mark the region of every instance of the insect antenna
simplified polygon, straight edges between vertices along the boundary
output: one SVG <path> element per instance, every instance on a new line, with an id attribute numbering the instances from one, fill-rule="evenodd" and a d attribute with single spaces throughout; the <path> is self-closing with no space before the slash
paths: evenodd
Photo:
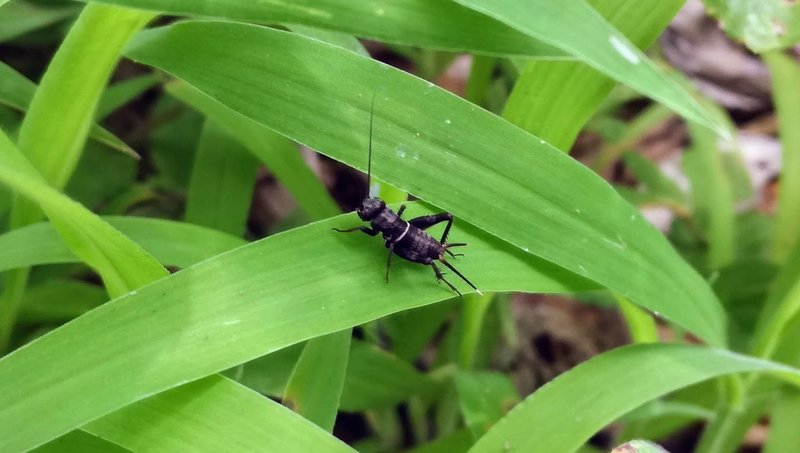
<path id="1" fill-rule="evenodd" d="M 373 126 L 374 115 L 375 93 L 373 93 L 370 110 L 369 134 L 368 155 L 368 196 L 373 196 L 373 190 L 371 176 L 372 152 L 372 148 Z M 377 195 L 377 188 L 376 190 L 374 195 Z"/>

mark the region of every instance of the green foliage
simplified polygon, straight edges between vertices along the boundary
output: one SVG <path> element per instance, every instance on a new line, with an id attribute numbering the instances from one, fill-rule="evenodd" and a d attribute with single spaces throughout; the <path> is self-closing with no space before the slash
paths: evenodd
<path id="1" fill-rule="evenodd" d="M 295 1 L 85 0 L 82 9 L 72 4 L 0 0 L 0 40 L 22 45 L 35 33 L 60 43 L 38 86 L 0 61 L 0 187 L 0 219 L 9 220 L 0 232 L 0 271 L 6 273 L 0 300 L 0 450 L 89 451 L 354 451 L 593 451 L 588 439 L 614 421 L 625 425 L 615 443 L 637 451 L 660 451 L 655 441 L 697 420 L 709 422 L 697 449 L 702 452 L 732 451 L 755 420 L 769 413 L 773 424 L 767 451 L 784 451 L 796 441 L 797 388 L 800 378 L 800 248 L 796 210 L 800 192 L 797 158 L 797 62 L 774 50 L 764 56 L 772 75 L 785 159 L 776 217 L 739 210 L 753 193 L 731 138 L 728 119 L 645 53 L 684 2 L 677 0 L 441 0 L 299 0 Z M 635 344 L 593 357 L 528 395 L 519 395 L 513 374 L 491 370 L 509 360 L 497 351 L 520 348 L 507 292 L 578 294 L 588 292 L 619 307 Z M 386 252 L 377 238 L 331 232 L 360 224 L 355 214 L 345 214 L 298 149 L 304 145 L 329 159 L 365 171 L 370 143 L 374 181 L 392 209 L 407 204 L 406 218 L 447 210 L 457 217 L 449 240 L 470 244 L 454 262 L 485 294 L 469 294 L 465 283 L 452 279 L 466 296 L 457 299 L 424 267 L 396 259 L 385 283 Z M 732 34 L 756 50 L 782 48 L 794 43 L 796 5 L 776 1 L 745 9 L 740 2 L 707 1 Z M 692 188 L 685 191 L 635 148 L 640 138 L 677 114 L 688 120 L 692 143 L 682 162 Z M 263 237 L 250 206 L 264 166 L 299 208 L 271 226 L 283 232 Z M 471 53 L 473 60 L 464 100 L 433 84 L 455 52 Z M 584 128 L 600 132 L 606 142 L 589 169 L 566 153 Z M 356 37 L 379 41 L 406 59 L 421 78 L 374 60 Z M 637 207 L 665 206 L 678 216 L 668 239 L 644 220 Z M 680 344 L 686 332 L 706 345 L 661 344 L 656 317 L 669 324 Z M 601 177 L 620 161 L 637 185 L 613 187 Z M 144 68 L 108 84 L 122 57 Z M 131 131 L 106 120 L 112 112 L 135 113 Z M 331 433 L 350 435 L 349 418 L 364 422 L 349 446 Z M 631 99 L 648 104 L 623 120 L 619 114 Z M 141 31 L 155 16 L 182 16 Z M 53 27 L 75 18 L 64 38 Z"/>

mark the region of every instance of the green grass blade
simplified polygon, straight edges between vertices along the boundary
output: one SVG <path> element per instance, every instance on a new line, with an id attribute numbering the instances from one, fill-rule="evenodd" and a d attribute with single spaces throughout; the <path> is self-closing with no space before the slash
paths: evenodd
<path id="1" fill-rule="evenodd" d="M 470 51 L 480 53 L 537 57 L 565 57 L 564 53 L 556 48 L 517 31 L 503 24 L 449 1 L 407 0 L 396 0 L 389 4 L 376 5 L 372 0 L 296 0 L 290 3 L 273 2 L 267 3 L 255 3 L 249 0 L 230 0 L 223 2 L 199 2 L 191 0 L 99 0 L 106 3 L 175 14 L 222 18 L 248 22 L 297 24 L 326 29 L 365 38 L 417 47 L 456 51 Z"/>
<path id="2" fill-rule="evenodd" d="M 58 188 L 64 187 L 80 156 L 82 148 L 94 116 L 95 109 L 112 70 L 116 65 L 122 46 L 152 18 L 152 14 L 99 5 L 88 5 L 84 10 L 52 60 L 31 102 L 29 109 L 19 133 L 18 146 L 35 167 L 49 183 Z M 21 219 L 27 217 L 20 212 Z M 51 126 L 58 123 L 57 129 Z"/>
<path id="3" fill-rule="evenodd" d="M 79 9 L 72 5 L 41 5 L 24 1 L 16 1 L 0 7 L 0 42 L 5 42 L 33 31 L 49 26 L 67 19 L 76 15 Z"/>
<path id="4" fill-rule="evenodd" d="M 800 420 L 800 397 L 796 392 L 790 394 L 783 398 L 772 408 L 770 415 L 770 428 L 768 438 L 763 450 L 764 453 L 778 453 L 790 451 L 798 445 L 800 445 L 800 433 L 797 429 L 797 421 Z"/>
<path id="5" fill-rule="evenodd" d="M 330 228 L 351 226 L 358 220 L 351 214 L 305 226 L 224 253 L 162 279 L 104 305 L 0 359 L 0 426 L 8 430 L 0 439 L 0 450 L 21 450 L 38 445 L 104 415 L 159 392 L 245 362 L 301 341 L 346 329 L 393 313 L 452 298 L 452 293 L 436 283 L 429 269 L 398 261 L 389 284 L 383 282 L 382 266 L 385 262 L 385 249 L 368 237 L 336 234 Z M 450 235 L 455 240 L 470 242 L 468 255 L 458 260 L 461 271 L 468 275 L 477 275 L 486 290 L 539 292 L 578 291 L 592 286 L 574 275 L 490 237 L 473 228 L 457 223 Z M 411 203 L 408 210 L 410 216 L 430 213 Z M 44 404 L 61 407 L 59 411 L 41 411 Z"/>
<path id="6" fill-rule="evenodd" d="M 3 104 L 21 112 L 25 112 L 33 99 L 37 86 L 32 82 L 17 72 L 11 67 L 0 61 L 0 104 Z M 97 124 L 92 124 L 90 131 L 90 138 L 119 151 L 138 157 L 136 153 L 121 140 Z"/>
<path id="7" fill-rule="evenodd" d="M 99 272 L 111 296 L 119 296 L 166 275 L 167 271 L 153 258 L 139 246 L 123 235 L 90 211 L 51 187 L 36 172 L 14 146 L 8 137 L 0 131 L 0 182 L 21 195 L 36 203 L 45 211 L 64 241 L 75 255 Z"/>
<path id="8" fill-rule="evenodd" d="M 95 308 L 108 300 L 108 295 L 102 287 L 74 280 L 50 280 L 32 287 L 25 294 L 18 319 L 19 323 L 54 323 L 65 322 L 77 317 Z"/>
<path id="9" fill-rule="evenodd" d="M 284 403 L 301 415 L 326 431 L 332 432 L 345 378 L 345 374 L 349 356 L 351 337 L 351 328 L 346 330 L 310 340 L 306 345 L 288 382 L 284 395 Z"/>
<path id="10" fill-rule="evenodd" d="M 728 351 L 681 345 L 652 344 L 625 347 L 595 357 L 558 377 L 527 398 L 494 426 L 470 451 L 475 453 L 502 451 L 504 447 L 527 452 L 574 451 L 599 430 L 616 420 L 620 416 L 646 402 L 670 392 L 701 381 L 728 374 L 754 371 L 775 373 L 795 385 L 800 385 L 800 370 L 775 363 L 735 354 Z"/>
<path id="11" fill-rule="evenodd" d="M 347 445 L 279 404 L 221 376 L 212 376 L 149 398 L 86 425 L 83 429 L 98 436 L 134 451 L 169 452 L 184 451 L 213 452 L 217 451 L 332 452 L 354 452 Z"/>
<path id="12" fill-rule="evenodd" d="M 683 157 L 683 168 L 692 185 L 691 192 L 695 219 L 705 233 L 708 244 L 706 259 L 707 270 L 717 270 L 732 262 L 736 251 L 734 199 L 732 186 L 724 167 L 722 152 L 719 147 L 717 137 L 706 129 L 690 122 L 689 127 L 693 142 L 690 149 Z"/>
<path id="13" fill-rule="evenodd" d="M 76 430 L 37 448 L 31 451 L 38 453 L 127 453 L 131 451 L 109 441 L 101 439 L 94 435 L 80 430 Z"/>
<path id="14" fill-rule="evenodd" d="M 156 74 L 146 74 L 137 77 L 110 85 L 103 94 L 99 101 L 96 113 L 95 118 L 102 119 L 141 94 L 159 83 L 160 79 Z"/>
<path id="15" fill-rule="evenodd" d="M 117 62 L 122 46 L 152 18 L 152 14 L 99 5 L 89 5 L 83 10 L 51 61 L 33 97 L 18 134 L 17 145 L 46 183 L 60 190 L 66 185 L 79 160 L 92 124 L 96 105 L 111 73 Z M 5 350 L 27 280 L 28 269 L 18 269 L 8 275 L 0 304 L 0 352 Z M 11 210 L 9 223 L 12 229 L 34 223 L 42 217 L 42 210 L 33 200 L 17 197 Z M 112 266 L 97 261 L 102 256 L 93 256 L 92 265 L 98 265 L 112 293 L 122 291 L 127 277 L 110 270 Z M 93 246 L 87 245 L 85 250 L 91 250 Z"/>
<path id="16" fill-rule="evenodd" d="M 510 377 L 496 372 L 461 371 L 455 377 L 455 384 L 458 394 L 459 403 L 465 425 L 470 428 L 477 438 L 483 435 L 514 406 L 519 402 L 519 396 Z"/>
<path id="17" fill-rule="evenodd" d="M 341 409 L 350 412 L 357 412 L 388 407 L 406 400 L 415 395 L 435 391 L 437 383 L 428 376 L 418 371 L 411 365 L 372 344 L 362 341 L 354 340 L 352 346 L 346 374 L 344 389 L 341 398 Z"/>
<path id="18" fill-rule="evenodd" d="M 702 107 L 695 102 L 691 95 L 672 80 L 623 35 L 604 20 L 602 16 L 581 0 L 564 0 L 557 2 L 546 0 L 518 0 L 499 3 L 492 0 L 456 0 L 461 4 L 481 12 L 533 37 L 552 44 L 606 75 L 664 104 L 689 120 L 695 121 L 721 133 L 726 131 Z M 579 29 L 566 24 L 578 24 Z"/>
<path id="19" fill-rule="evenodd" d="M 540 60 L 527 63 L 508 98 L 503 115 L 511 122 L 540 137 L 560 150 L 569 151 L 577 135 L 611 91 L 616 84 L 613 80 L 582 62 Z M 684 0 L 591 0 L 590 4 L 635 45 L 641 49 L 646 49 L 653 43 L 684 3 Z"/>
<path id="20" fill-rule="evenodd" d="M 645 186 L 647 193 L 659 199 L 667 200 L 673 204 L 678 206 L 685 205 L 687 196 L 677 185 L 674 181 L 668 178 L 655 163 L 642 155 L 634 152 L 625 152 L 622 157 L 626 166 L 634 175 L 639 183 Z"/>
<path id="21" fill-rule="evenodd" d="M 792 46 L 800 40 L 800 10 L 794 2 L 782 0 L 763 0 L 750 2 L 746 1 L 724 0 L 704 0 L 707 10 L 719 19 L 720 26 L 724 28 L 726 32 L 739 41 L 743 41 L 749 48 L 758 53 Z"/>
<path id="22" fill-rule="evenodd" d="M 297 150 L 293 142 L 258 123 L 240 114 L 205 94 L 184 83 L 174 83 L 167 84 L 167 92 L 196 109 L 215 121 L 230 135 L 238 140 L 269 168 L 296 199 L 298 203 L 311 218 L 317 220 L 338 214 L 340 210 L 318 178 L 314 175 Z"/>
<path id="23" fill-rule="evenodd" d="M 797 84 L 800 79 L 800 66 L 797 61 L 786 55 L 776 52 L 771 52 L 764 55 L 765 61 L 769 67 L 772 78 L 773 90 L 773 98 L 777 109 L 782 149 L 782 159 L 778 205 L 774 230 L 773 255 L 778 262 L 784 262 L 800 236 L 800 216 L 797 211 L 800 207 L 800 129 L 796 126 L 800 120 L 800 90 L 797 90 Z"/>
<path id="24" fill-rule="evenodd" d="M 184 218 L 187 222 L 205 226 L 240 237 L 244 234 L 257 171 L 258 162 L 239 142 L 234 139 L 212 120 L 206 120 L 196 154 L 188 192 L 186 210 Z"/>
<path id="25" fill-rule="evenodd" d="M 659 232 L 650 225 L 602 179 L 549 145 L 495 116 L 428 83 L 345 50 L 289 33 L 251 26 L 218 22 L 187 22 L 145 32 L 127 51 L 132 58 L 171 72 L 240 113 L 280 133 L 360 169 L 365 169 L 370 99 L 377 90 L 373 159 L 375 176 L 449 212 L 523 249 L 620 292 L 633 302 L 660 313 L 716 345 L 724 344 L 724 314 L 707 285 L 674 251 Z M 241 68 L 233 80 L 229 67 Z M 269 58 L 258 58 L 269 48 Z M 299 65 L 297 55 L 308 56 Z"/>
<path id="26" fill-rule="evenodd" d="M 163 219 L 128 217 L 102 217 L 110 225 L 141 246 L 161 263 L 182 268 L 245 244 L 245 240 L 203 227 Z M 80 262 L 79 258 L 68 249 L 51 223 L 40 223 L 10 231 L 0 236 L 0 249 L 4 251 L 0 256 L 0 271 L 37 265 Z"/>

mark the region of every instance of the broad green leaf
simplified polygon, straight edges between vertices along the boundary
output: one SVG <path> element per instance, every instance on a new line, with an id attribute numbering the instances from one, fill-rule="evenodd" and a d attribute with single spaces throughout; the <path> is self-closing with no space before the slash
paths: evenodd
<path id="1" fill-rule="evenodd" d="M 67 4 L 57 5 L 42 5 L 18 0 L 6 5 L 0 7 L 0 42 L 8 41 L 32 31 L 52 25 L 76 15 L 79 9 L 72 5 Z"/>
<path id="2" fill-rule="evenodd" d="M 318 220 L 338 214 L 340 211 L 326 189 L 308 167 L 293 142 L 258 123 L 240 114 L 187 84 L 174 82 L 167 85 L 167 92 L 196 109 L 215 121 L 230 135 L 234 137 L 269 168 L 294 197 L 311 218 Z"/>
<path id="3" fill-rule="evenodd" d="M 257 172 L 257 162 L 251 154 L 212 120 L 206 120 L 195 157 L 187 199 L 185 221 L 215 229 L 239 237 L 244 234 Z"/>
<path id="4" fill-rule="evenodd" d="M 415 395 L 433 392 L 439 385 L 428 376 L 419 372 L 411 365 L 369 343 L 357 340 L 353 342 L 347 367 L 344 389 L 341 398 L 341 409 L 350 412 L 355 412 L 392 406 L 406 400 Z"/>
<path id="5" fill-rule="evenodd" d="M 351 328 L 345 330 L 310 340 L 306 345 L 288 382 L 284 394 L 284 403 L 301 415 L 327 431 L 332 432 L 345 378 L 346 366 L 348 364 L 351 338 Z"/>
<path id="6" fill-rule="evenodd" d="M 261 23 L 283 23 L 309 26 L 341 32 L 349 35 L 410 46 L 455 51 L 469 51 L 480 53 L 537 57 L 565 57 L 564 53 L 556 48 L 526 35 L 451 1 L 399 0 L 376 2 L 372 0 L 296 0 L 290 3 L 274 1 L 255 3 L 250 0 L 228 0 L 224 2 L 199 2 L 192 0 L 98 0 L 105 3 L 166 13 L 218 18 Z M 94 0 L 81 0 L 89 3 Z"/>
<path id="7" fill-rule="evenodd" d="M 318 451 L 331 452 L 354 452 L 347 445 L 281 405 L 221 376 L 212 376 L 151 397 L 92 422 L 83 427 L 86 431 L 134 451 L 172 452 L 179 451 L 255 451 L 300 452 Z"/>
<path id="8" fill-rule="evenodd" d="M 305 346 L 305 343 L 298 343 L 263 356 L 225 371 L 224 375 L 260 393 L 278 398 L 282 396 L 288 381 Z"/>
<path id="9" fill-rule="evenodd" d="M 83 261 L 99 272 L 110 294 L 117 297 L 163 276 L 168 273 L 157 261 L 140 247 L 93 213 L 48 185 L 23 157 L 6 135 L 0 132 L 0 183 L 10 188 L 20 195 L 36 203 L 45 211 L 66 244 Z"/>
<path id="10" fill-rule="evenodd" d="M 301 341 L 353 327 L 390 314 L 452 298 L 452 293 L 434 280 L 431 270 L 408 262 L 396 262 L 389 285 L 382 280 L 385 250 L 375 238 L 333 233 L 331 227 L 345 228 L 357 222 L 356 215 L 349 214 L 291 230 L 219 255 L 157 281 L 102 306 L 0 359 L 0 426 L 8 427 L 9 434 L 0 437 L 0 450 L 21 450 L 39 445 L 99 417 L 154 394 L 240 364 Z M 549 263 L 485 235 L 478 230 L 457 221 L 449 237 L 470 243 L 467 256 L 458 259 L 459 270 L 476 278 L 487 291 L 572 292 L 590 288 L 592 284 Z M 430 213 L 411 203 L 407 212 L 412 216 Z M 44 404 L 70 410 L 41 411 Z M 92 399 L 83 398 L 90 391 Z"/>
<path id="11" fill-rule="evenodd" d="M 364 170 L 367 145 L 370 100 L 377 89 L 373 143 L 374 175 L 471 223 L 523 249 L 622 293 L 632 301 L 679 323 L 713 345 L 724 344 L 724 315 L 705 282 L 678 256 L 661 235 L 600 178 L 554 148 L 497 117 L 412 76 L 344 50 L 286 32 L 252 26 L 218 22 L 186 22 L 142 33 L 126 53 L 133 58 L 174 74 L 242 114 L 334 158 Z M 239 68 L 233 78 L 230 67 Z M 306 56 L 299 65 L 298 55 Z"/>
<path id="12" fill-rule="evenodd" d="M 470 452 L 492 452 L 512 449 L 517 451 L 534 452 L 574 451 L 599 430 L 630 410 L 645 402 L 686 386 L 708 379 L 733 373 L 752 372 L 769 372 L 796 385 L 800 385 L 800 370 L 775 363 L 735 354 L 729 351 L 674 344 L 652 344 L 625 347 L 597 356 L 565 373 L 538 390 L 516 407 L 475 444 Z"/>
<path id="13" fill-rule="evenodd" d="M 457 2 L 489 16 L 533 37 L 544 41 L 559 48 L 606 75 L 662 103 L 688 119 L 720 132 L 725 131 L 704 109 L 695 102 L 691 95 L 672 80 L 650 60 L 621 33 L 606 22 L 602 16 L 581 0 L 562 0 L 558 2 L 547 0 L 517 0 L 500 2 L 489 0 L 456 0 Z M 565 24 L 580 24 L 580 32 Z"/>
<path id="14" fill-rule="evenodd" d="M 287 29 L 311 38 L 317 39 L 324 42 L 335 45 L 354 52 L 366 57 L 370 57 L 370 54 L 358 39 L 351 35 L 338 32 L 300 25 L 289 25 Z"/>
<path id="15" fill-rule="evenodd" d="M 32 82 L 1 61 L 0 62 L 0 104 L 3 104 L 21 112 L 25 112 L 33 99 L 37 86 Z M 139 157 L 131 148 L 110 132 L 96 124 L 92 124 L 90 131 L 90 137 L 93 139 L 110 147 L 135 157 Z"/>
<path id="16" fill-rule="evenodd" d="M 800 40 L 800 9 L 796 2 L 784 0 L 764 0 L 752 1 L 730 0 L 703 0 L 709 13 L 717 17 L 725 31 L 733 37 L 743 42 L 751 49 L 756 52 L 760 52 L 789 47 Z"/>
<path id="17" fill-rule="evenodd" d="M 800 217 L 797 212 L 800 207 L 800 129 L 796 126 L 800 120 L 800 91 L 796 88 L 800 78 L 800 66 L 796 60 L 779 52 L 771 52 L 764 55 L 765 61 L 768 65 L 772 78 L 774 98 L 778 117 L 782 150 L 782 159 L 778 205 L 773 242 L 773 257 L 779 262 L 784 262 L 800 236 Z M 790 5 L 795 11 L 798 5 Z"/>
<path id="18" fill-rule="evenodd" d="M 163 264 L 182 268 L 245 244 L 244 240 L 200 226 L 160 219 L 128 217 L 102 217 L 105 221 L 136 243 Z M 50 223 L 41 223 L 10 231 L 0 236 L 0 248 L 3 252 L 0 256 L 0 271 L 35 265 L 80 262 L 79 258 L 68 248 Z"/>
<path id="19" fill-rule="evenodd" d="M 509 121 L 542 138 L 557 148 L 568 152 L 579 132 L 616 85 L 614 81 L 586 64 L 578 61 L 556 61 L 536 60 L 527 63 L 507 101 L 503 115 Z M 622 33 L 639 49 L 646 49 L 653 43 L 684 3 L 684 0 L 592 0 L 588 3 L 606 18 L 608 22 Z"/>

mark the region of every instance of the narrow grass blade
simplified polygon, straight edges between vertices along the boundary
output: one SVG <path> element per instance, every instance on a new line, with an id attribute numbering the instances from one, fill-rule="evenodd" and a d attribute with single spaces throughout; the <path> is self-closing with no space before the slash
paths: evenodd
<path id="1" fill-rule="evenodd" d="M 108 300 L 108 294 L 102 287 L 74 280 L 51 280 L 32 287 L 25 294 L 18 319 L 19 323 L 62 323 L 77 317 L 95 308 Z"/>
<path id="2" fill-rule="evenodd" d="M 388 407 L 399 403 L 419 394 L 435 392 L 438 387 L 438 383 L 428 376 L 418 371 L 411 365 L 370 343 L 354 340 L 352 347 L 348 364 L 344 388 L 341 398 L 341 409 L 350 412 L 358 412 Z"/>
<path id="3" fill-rule="evenodd" d="M 37 448 L 31 451 L 38 453 L 128 453 L 131 451 L 109 441 L 101 439 L 94 435 L 81 430 L 76 430 Z"/>
<path id="4" fill-rule="evenodd" d="M 689 120 L 695 121 L 721 133 L 725 131 L 704 109 L 695 102 L 691 95 L 672 80 L 621 33 L 606 22 L 604 18 L 582 0 L 564 0 L 557 2 L 546 0 L 518 0 L 499 3 L 491 0 L 456 0 L 461 4 L 488 15 L 518 30 L 556 46 L 602 73 L 664 104 Z M 576 32 L 574 27 L 564 24 L 579 24 L 580 31 Z"/>
<path id="5" fill-rule="evenodd" d="M 67 183 L 78 162 L 93 121 L 96 104 L 118 59 L 122 46 L 152 18 L 153 14 L 100 5 L 88 5 L 83 10 L 51 61 L 32 100 L 19 130 L 17 145 L 46 183 L 61 190 Z M 27 280 L 28 269 L 18 269 L 8 275 L 0 304 L 0 352 L 5 350 Z M 11 209 L 9 225 L 13 229 L 33 223 L 41 219 L 42 211 L 35 201 L 17 196 Z M 91 264 L 100 268 L 112 294 L 122 292 L 125 285 L 123 281 L 132 277 L 119 274 L 106 263 L 100 263 L 101 256 L 93 256 Z M 84 243 L 84 250 L 93 250 L 92 246 Z M 85 242 L 92 240 L 84 237 Z"/>
<path id="6" fill-rule="evenodd" d="M 11 67 L 0 61 L 0 104 L 3 104 L 21 112 L 27 111 L 36 90 L 37 86 L 32 82 L 17 72 Z M 137 154 L 121 140 L 97 124 L 93 124 L 89 132 L 90 138 L 106 145 L 112 148 L 131 155 L 138 158 Z"/>
<path id="7" fill-rule="evenodd" d="M 520 75 L 506 103 L 503 116 L 511 122 L 545 140 L 560 150 L 568 152 L 579 132 L 611 92 L 615 84 L 613 80 L 584 63 L 577 61 L 534 60 L 527 63 Z M 591 0 L 590 4 L 635 45 L 642 50 L 647 49 L 656 39 L 685 2 L 681 0 Z"/>
<path id="8" fill-rule="evenodd" d="M 228 451 L 308 452 L 313 451 L 336 452 L 355 452 L 349 446 L 279 404 L 222 376 L 212 376 L 151 397 L 86 425 L 82 429 L 134 451 L 168 452 L 183 451 L 211 452 Z"/>
<path id="9" fill-rule="evenodd" d="M 153 258 L 136 244 L 94 214 L 48 185 L 23 157 L 6 135 L 0 132 L 0 182 L 16 192 L 34 202 L 44 210 L 70 250 L 99 272 L 111 296 L 119 296 L 166 275 L 167 271 Z"/>
<path id="10" fill-rule="evenodd" d="M 110 85 L 103 94 L 99 101 L 96 113 L 95 118 L 102 119 L 141 94 L 159 83 L 159 77 L 154 74 L 146 74 L 137 77 Z"/>
<path id="11" fill-rule="evenodd" d="M 41 5 L 25 1 L 16 1 L 0 7 L 0 42 L 5 42 L 30 32 L 49 26 L 67 19 L 76 15 L 80 10 L 74 6 L 66 4 L 62 5 Z"/>
<path id="12" fill-rule="evenodd" d="M 99 0 L 106 3 L 166 13 L 227 19 L 246 22 L 267 23 L 280 23 L 311 26 L 365 38 L 417 47 L 456 51 L 468 51 L 480 53 L 537 57 L 565 57 L 564 53 L 551 45 L 525 35 L 507 26 L 450 1 L 402 0 L 377 4 L 371 0 L 296 0 L 290 3 L 273 2 L 267 3 L 254 3 L 249 0 L 229 0 L 225 2 L 199 2 L 191 0 Z"/>
<path id="13" fill-rule="evenodd" d="M 709 245 L 706 255 L 706 265 L 708 270 L 717 270 L 731 263 L 735 256 L 735 227 L 733 190 L 724 168 L 723 159 L 716 136 L 706 129 L 690 122 L 689 128 L 693 142 L 690 149 L 683 157 L 683 168 L 692 185 L 691 192 L 695 219 L 704 232 Z"/>
<path id="14" fill-rule="evenodd" d="M 326 431 L 332 432 L 345 378 L 345 373 L 349 358 L 351 335 L 351 328 L 346 330 L 310 340 L 306 345 L 288 382 L 284 395 L 284 401 L 290 408 Z"/>
<path id="15" fill-rule="evenodd" d="M 770 428 L 768 437 L 763 452 L 766 453 L 778 453 L 790 451 L 798 445 L 800 445 L 800 433 L 797 429 L 797 421 L 800 420 L 800 396 L 796 392 L 792 392 L 776 404 L 772 409 L 770 415 Z"/>
<path id="16" fill-rule="evenodd" d="M 19 133 L 18 146 L 47 181 L 57 188 L 63 188 L 75 167 L 94 116 L 94 112 L 111 72 L 116 65 L 122 46 L 152 18 L 152 14 L 99 5 L 88 5 L 83 11 L 51 62 L 30 104 L 29 109 Z M 18 218 L 27 218 L 20 213 Z M 57 129 L 51 126 L 58 123 Z"/>
<path id="17" fill-rule="evenodd" d="M 187 199 L 185 221 L 215 229 L 239 237 L 244 234 L 257 172 L 257 161 L 246 149 L 224 131 L 213 120 L 206 120 L 195 157 Z"/>
<path id="18" fill-rule="evenodd" d="M 477 438 L 483 435 L 514 406 L 519 402 L 519 396 L 516 389 L 508 376 L 495 372 L 473 372 L 463 371 L 455 375 L 455 384 L 458 394 L 459 403 L 464 422 Z"/>
<path id="19" fill-rule="evenodd" d="M 774 98 L 779 124 L 782 149 L 782 159 L 778 208 L 774 230 L 773 255 L 778 262 L 784 262 L 800 236 L 800 216 L 797 211 L 800 207 L 800 129 L 796 126 L 800 120 L 800 90 L 797 90 L 797 84 L 800 79 L 800 66 L 796 60 L 779 52 L 771 52 L 764 55 L 765 61 L 769 67 L 772 78 Z"/>
<path id="20" fill-rule="evenodd" d="M 554 148 L 497 117 L 428 83 L 345 50 L 293 34 L 260 27 L 218 22 L 186 22 L 142 33 L 127 51 L 132 58 L 173 73 L 238 112 L 286 136 L 358 168 L 366 169 L 363 151 L 367 147 L 370 100 L 375 92 L 374 175 L 521 248 L 620 292 L 634 302 L 680 324 L 715 346 L 724 343 L 724 313 L 705 282 L 678 256 L 665 239 L 603 180 Z M 240 68 L 233 80 L 229 67 Z M 306 56 L 300 65 L 297 55 Z M 267 49 L 270 57 L 260 58 Z"/>
<path id="21" fill-rule="evenodd" d="M 161 263 L 182 268 L 245 244 L 245 240 L 203 227 L 163 219 L 128 217 L 102 217 L 105 221 L 143 248 Z M 51 223 L 41 223 L 10 231 L 0 236 L 0 248 L 4 253 L 0 255 L 0 271 L 37 265 L 48 264 L 80 262 L 79 258 L 67 247 Z"/>
<path id="22" fill-rule="evenodd" d="M 654 344 L 624 347 L 596 357 L 559 376 L 527 398 L 494 426 L 470 451 L 475 452 L 493 452 L 508 449 L 530 452 L 574 451 L 598 431 L 625 413 L 648 401 L 670 392 L 701 381 L 728 374 L 757 371 L 773 373 L 795 385 L 800 385 L 800 370 L 775 363 L 735 354 L 728 351 L 681 345 Z"/>
<path id="23" fill-rule="evenodd" d="M 0 359 L 0 426 L 5 428 L 0 440 L 0 450 L 22 450 L 39 445 L 111 412 L 159 392 L 226 369 L 301 341 L 350 328 L 393 313 L 452 298 L 452 293 L 434 281 L 432 271 L 410 263 L 396 263 L 390 284 L 383 283 L 384 248 L 371 238 L 333 233 L 331 227 L 351 227 L 357 218 L 350 214 L 291 230 L 217 256 L 152 283 L 104 305 Z M 458 260 L 460 269 L 487 290 L 540 292 L 579 291 L 592 285 L 548 263 L 457 223 L 450 235 L 453 240 L 470 242 L 468 255 Z M 428 214 L 416 204 L 409 204 L 409 216 Z M 41 411 L 44 404 L 62 407 L 57 411 Z"/>
<path id="24" fill-rule="evenodd" d="M 762 0 L 754 2 L 729 0 L 704 0 L 707 10 L 719 19 L 720 26 L 724 28 L 726 32 L 739 41 L 743 41 L 748 47 L 757 53 L 789 47 L 800 41 L 800 10 L 794 2 L 782 0 Z"/>
<path id="25" fill-rule="evenodd" d="M 311 218 L 317 220 L 338 214 L 340 211 L 327 191 L 302 158 L 293 142 L 258 123 L 240 114 L 205 94 L 184 83 L 171 83 L 166 86 L 168 92 L 218 123 L 227 133 L 238 140 L 252 153 L 268 167 L 293 195 L 299 204 Z"/>

